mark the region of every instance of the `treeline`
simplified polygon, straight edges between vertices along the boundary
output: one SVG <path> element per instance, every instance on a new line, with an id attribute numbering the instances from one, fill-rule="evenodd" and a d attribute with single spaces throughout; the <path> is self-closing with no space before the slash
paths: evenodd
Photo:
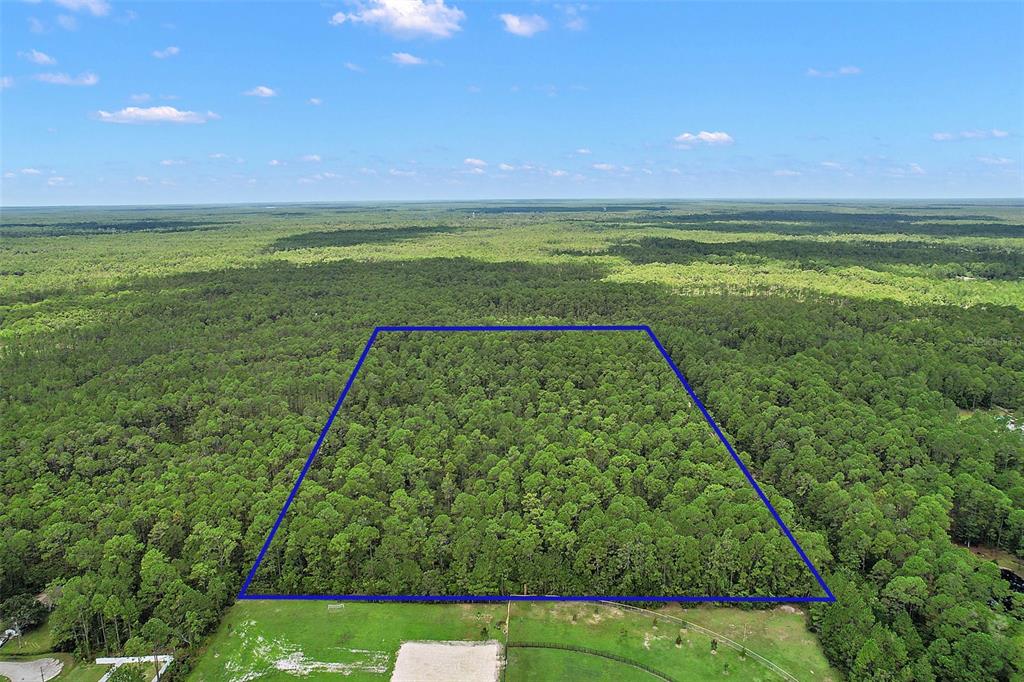
<path id="1" fill-rule="evenodd" d="M 972 214 L 934 214 L 891 212 L 807 210 L 793 209 L 763 210 L 735 210 L 725 209 L 701 213 L 678 211 L 667 213 L 654 213 L 628 217 L 614 216 L 610 220 L 629 224 L 645 223 L 667 228 L 683 230 L 705 230 L 727 232 L 768 232 L 799 236 L 842 234 L 911 234 L 948 237 L 963 236 L 988 237 L 1024 237 L 1024 227 L 1017 222 L 1007 222 L 996 216 Z"/>
<path id="2" fill-rule="evenodd" d="M 379 324 L 522 323 L 646 323 L 652 326 L 731 437 L 823 571 L 840 601 L 812 610 L 827 656 L 857 679 L 1008 680 L 1024 671 L 1020 655 L 1024 606 L 994 568 L 953 543 L 985 541 L 1021 553 L 1018 519 L 1023 503 L 1021 436 L 984 412 L 960 421 L 957 407 L 1024 408 L 1024 321 L 1016 308 L 903 307 L 889 302 L 674 296 L 655 286 L 608 283 L 600 266 L 494 264 L 442 258 L 400 263 L 334 263 L 302 268 L 283 264 L 135 281 L 129 296 L 68 295 L 48 302 L 53 316 L 86 313 L 91 324 L 18 337 L 0 348 L 0 599 L 47 589 L 61 594 L 51 620 L 57 641 L 84 654 L 155 647 L 191 647 L 208 632 L 242 583 L 370 329 Z M 398 450 L 422 434 L 446 446 L 447 462 L 486 467 L 482 474 L 453 479 L 452 495 L 469 495 L 462 518 L 491 515 L 506 467 L 519 495 L 507 509 L 530 521 L 523 485 L 533 474 L 542 494 L 568 497 L 541 467 L 545 460 L 500 450 L 508 439 L 487 434 L 504 421 L 473 427 L 482 434 L 457 447 L 454 427 L 426 419 L 395 443 L 379 439 L 394 425 L 366 420 L 367 449 L 410 469 L 410 495 L 383 503 L 378 486 L 397 470 L 362 462 L 339 441 L 329 453 L 337 466 L 318 469 L 299 496 L 338 494 L 330 485 L 366 486 L 366 494 L 310 508 L 328 524 L 303 540 L 293 527 L 287 535 L 302 550 L 345 531 L 332 523 L 340 511 L 356 519 L 367 510 L 412 517 L 420 503 L 416 480 L 443 481 L 446 470 L 433 471 Z M 547 461 L 563 478 L 581 458 L 580 480 L 602 486 L 606 479 L 631 500 L 617 506 L 623 526 L 661 508 L 681 480 L 680 506 L 711 494 L 716 469 L 689 471 L 683 458 L 654 455 L 595 465 L 598 452 L 556 421 L 551 441 L 570 448 L 571 462 Z M 685 448 L 696 441 L 675 435 L 671 421 L 637 420 L 647 437 Z M 526 580 L 542 586 L 558 565 L 536 562 Z M 592 507 L 611 544 L 619 527 L 605 517 L 613 507 Z M 372 408 L 415 419 L 413 402 Z M 356 586 L 383 587 L 378 567 L 372 576 L 350 576 Z M 591 424 L 618 446 L 621 424 Z M 726 485 L 717 499 L 745 522 Z M 430 361 L 428 346 L 395 362 Z M 337 541 L 344 554 L 360 547 L 357 535 Z M 558 516 L 548 525 L 540 505 L 539 528 L 553 538 Z M 283 570 L 292 559 L 286 552 L 267 567 Z M 699 584 L 702 577 L 684 575 L 658 578 Z M 619 371 L 612 361 L 599 357 L 599 368 Z M 368 475 L 349 479 L 348 464 Z M 593 573 L 608 581 L 623 573 Z M 650 476 L 660 462 L 667 476 Z"/>
<path id="3" fill-rule="evenodd" d="M 905 241 L 831 241 L 788 239 L 725 242 L 720 243 L 666 238 L 648 237 L 627 242 L 608 248 L 607 253 L 624 257 L 634 263 L 680 263 L 709 262 L 713 263 L 760 262 L 769 259 L 791 261 L 800 269 L 823 270 L 828 268 L 858 266 L 881 270 L 888 270 L 902 265 L 925 266 L 933 276 L 946 278 L 959 277 L 1014 280 L 1024 278 L 1024 251 L 996 247 L 939 242 Z"/>

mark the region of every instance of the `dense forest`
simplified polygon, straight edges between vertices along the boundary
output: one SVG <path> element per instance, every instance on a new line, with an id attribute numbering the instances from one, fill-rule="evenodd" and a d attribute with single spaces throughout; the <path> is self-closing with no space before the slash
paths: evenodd
<path id="1" fill-rule="evenodd" d="M 646 334 L 641 332 L 580 332 L 388 333 L 377 341 L 258 573 L 250 591 L 292 594 L 539 594 L 705 596 L 825 595 Z M 823 537 L 809 533 L 802 537 L 815 558 L 826 559 Z"/>
<path id="2" fill-rule="evenodd" d="M 285 216 L 250 208 L 199 212 L 156 210 L 145 218 L 192 222 L 237 221 L 209 230 L 4 237 L 0 334 L 0 600 L 46 590 L 57 602 L 48 622 L 61 645 L 82 655 L 173 649 L 186 661 L 235 596 L 373 326 L 384 324 L 650 324 L 826 578 L 838 601 L 810 607 L 809 620 L 830 660 L 855 680 L 1010 680 L 1024 673 L 1024 595 L 1012 591 L 994 563 L 975 558 L 962 546 L 980 544 L 1024 555 L 1024 439 L 1019 428 L 1024 399 L 1024 291 L 1018 275 L 1024 228 L 1006 210 L 979 204 L 956 210 L 887 211 L 821 208 L 801 222 L 748 214 L 729 226 L 723 208 L 654 210 L 479 213 L 472 206 L 395 209 L 379 213 L 290 206 Z M 729 464 L 648 348 L 589 346 L 627 340 L 537 339 L 413 339 L 397 336 L 375 348 L 362 379 L 292 510 L 316 527 L 283 528 L 268 557 L 264 585 L 388 590 L 395 580 L 432 590 L 446 572 L 468 590 L 574 590 L 584 583 L 661 591 L 711 590 L 722 574 L 691 566 L 691 529 L 765 554 L 732 556 L 723 590 L 798 589 L 805 575 L 764 570 L 775 544 L 742 543 L 767 529 L 748 488 L 734 487 Z M 635 267 L 619 250 L 647 238 L 747 242 L 742 251 L 711 251 L 742 276 L 766 265 L 743 262 L 758 242 L 797 233 L 820 266 L 844 282 L 828 289 L 799 265 L 802 253 L 770 249 L 772 288 L 738 288 L 705 276 L 706 261 L 665 258 Z M 937 300 L 930 292 L 946 285 L 937 269 L 998 267 L 994 281 L 958 281 Z M 880 256 L 875 236 L 930 245 L 906 247 L 914 272 L 894 271 L 894 257 Z M 101 212 L 69 217 L 7 214 L 16 223 L 104 222 Z M 445 226 L 381 239 L 323 233 Z M 666 281 L 626 281 L 632 267 L 667 268 Z M 482 553 L 451 541 L 461 529 L 491 540 Z M 843 231 L 843 246 L 826 259 L 819 250 Z M 675 284 L 699 273 L 701 294 Z M 401 558 L 401 573 L 385 573 L 379 561 Z"/>

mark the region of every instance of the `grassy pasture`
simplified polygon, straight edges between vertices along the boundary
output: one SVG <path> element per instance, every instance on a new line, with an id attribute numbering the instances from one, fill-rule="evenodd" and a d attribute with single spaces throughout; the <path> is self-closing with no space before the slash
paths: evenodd
<path id="1" fill-rule="evenodd" d="M 433 605 L 304 602 L 292 601 L 243 601 L 232 607 L 188 678 L 194 682 L 222 680 L 294 681 L 296 674 L 280 670 L 278 661 L 287 660 L 348 665 L 344 680 L 388 680 L 401 642 L 413 640 L 505 640 L 506 617 L 510 615 L 511 640 L 575 645 L 643 663 L 680 680 L 739 679 L 755 682 L 782 679 L 755 660 L 720 643 L 716 654 L 711 652 L 711 638 L 662 616 L 670 615 L 707 627 L 744 644 L 802 680 L 839 680 L 839 676 L 828 665 L 800 613 L 790 609 L 750 610 L 714 607 L 690 609 L 669 606 L 656 615 L 623 611 L 609 605 L 574 603 L 561 604 L 513 603 L 510 612 L 506 603 Z M 582 653 L 558 650 L 512 648 L 508 654 L 507 681 L 566 679 L 617 680 L 655 679 L 637 668 Z M 314 668 L 300 678 L 311 681 L 339 679 L 339 673 Z"/>

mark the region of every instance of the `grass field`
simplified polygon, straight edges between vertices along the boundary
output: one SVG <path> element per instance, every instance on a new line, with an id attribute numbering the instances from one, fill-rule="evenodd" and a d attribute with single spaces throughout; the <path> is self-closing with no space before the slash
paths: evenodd
<path id="1" fill-rule="evenodd" d="M 285 660 L 311 681 L 337 679 L 341 671 L 347 680 L 380 680 L 389 678 L 400 643 L 412 640 L 505 640 L 505 618 L 510 616 L 510 640 L 574 645 L 646 664 L 676 679 L 695 680 L 715 679 L 774 680 L 782 678 L 752 658 L 719 643 L 717 653 L 711 653 L 711 638 L 666 617 L 674 616 L 711 629 L 740 642 L 802 680 L 838 680 L 839 676 L 829 667 L 811 633 L 806 630 L 802 613 L 789 609 L 762 611 L 721 608 L 683 609 L 672 605 L 654 614 L 628 612 L 604 604 L 512 604 L 467 604 L 451 605 L 244 601 L 233 606 L 188 679 L 195 681 L 234 680 L 294 680 L 298 674 L 281 670 Z M 513 648 L 508 656 L 508 681 L 557 679 L 628 680 L 655 679 L 637 668 L 583 653 L 555 650 Z"/>
<path id="2" fill-rule="evenodd" d="M 643 682 L 660 679 L 651 674 L 628 665 L 604 658 L 562 650 L 514 648 L 508 654 L 508 681 L 555 679 L 562 680 L 620 680 L 624 682 Z"/>

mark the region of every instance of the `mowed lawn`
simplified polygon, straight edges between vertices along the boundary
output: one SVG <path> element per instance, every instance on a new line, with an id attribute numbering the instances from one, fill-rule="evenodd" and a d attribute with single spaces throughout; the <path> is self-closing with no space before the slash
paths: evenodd
<path id="1" fill-rule="evenodd" d="M 388 680 L 401 642 L 413 640 L 505 640 L 506 604 L 387 604 L 272 601 L 240 601 L 229 612 L 190 675 L 190 681 L 237 680 Z M 567 603 L 512 603 L 510 640 L 576 645 L 640 662 L 679 680 L 738 679 L 754 681 L 783 679 L 753 659 L 720 643 L 713 654 L 710 637 L 664 617 L 672 615 L 709 628 L 740 642 L 803 680 L 839 680 L 839 676 L 827 664 L 801 613 L 791 609 L 749 610 L 716 607 L 689 609 L 670 606 L 654 614 L 629 612 L 603 604 Z M 655 679 L 639 669 L 588 654 L 557 650 L 512 648 L 508 655 L 507 681 L 564 679 L 613 680 Z"/>

